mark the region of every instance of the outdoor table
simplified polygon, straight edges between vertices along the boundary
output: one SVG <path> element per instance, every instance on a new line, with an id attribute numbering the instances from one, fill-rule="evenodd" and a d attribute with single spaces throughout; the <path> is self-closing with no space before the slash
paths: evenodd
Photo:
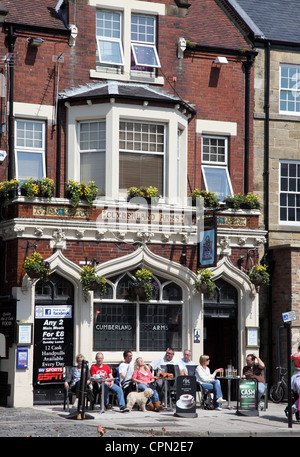
<path id="1" fill-rule="evenodd" d="M 109 380 L 109 381 L 113 381 L 117 378 L 110 378 L 92 377 L 89 379 L 93 382 L 97 383 L 100 389 L 100 385 L 101 387 L 101 392 L 100 409 L 99 413 L 103 413 L 105 412 L 105 408 L 104 401 L 105 382 Z"/>
<path id="2" fill-rule="evenodd" d="M 164 401 L 165 405 L 164 409 L 167 410 L 172 410 L 174 409 L 170 406 L 171 407 L 166 406 L 168 405 L 168 382 L 171 381 L 175 382 L 175 378 L 174 377 L 172 378 L 160 377 L 156 377 L 156 383 L 158 380 L 162 380 L 164 384 Z M 170 401 L 170 405 L 172 405 L 171 400 Z"/>
<path id="3" fill-rule="evenodd" d="M 238 381 L 241 379 L 240 376 L 232 376 L 230 377 L 218 377 L 215 379 L 223 380 L 227 380 L 228 392 L 228 402 L 227 407 L 228 409 L 232 409 L 232 406 L 230 405 L 231 397 L 231 380 Z"/>

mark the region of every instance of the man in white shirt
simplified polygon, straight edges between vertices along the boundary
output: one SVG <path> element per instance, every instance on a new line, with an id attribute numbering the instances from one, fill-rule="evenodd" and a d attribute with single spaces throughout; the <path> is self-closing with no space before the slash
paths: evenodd
<path id="1" fill-rule="evenodd" d="M 132 379 L 132 377 L 134 370 L 134 363 L 132 359 L 133 356 L 131 351 L 128 350 L 123 352 L 123 356 L 124 360 L 119 366 L 120 383 L 124 391 L 124 396 L 126 397 L 129 392 L 130 388 L 130 384 Z"/>
<path id="2" fill-rule="evenodd" d="M 160 367 L 165 367 L 167 365 L 178 365 L 179 367 L 180 372 L 181 376 L 186 374 L 185 367 L 180 359 L 177 359 L 174 355 L 174 351 L 172 348 L 168 348 L 166 351 L 165 355 L 158 358 L 151 362 L 150 366 L 153 370 L 162 371 L 166 369 L 164 368 L 163 369 Z"/>

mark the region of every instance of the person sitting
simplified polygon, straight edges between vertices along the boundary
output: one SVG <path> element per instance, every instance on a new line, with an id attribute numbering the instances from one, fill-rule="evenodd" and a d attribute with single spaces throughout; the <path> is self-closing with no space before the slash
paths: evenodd
<path id="1" fill-rule="evenodd" d="M 292 414 L 296 413 L 297 418 L 299 421 L 299 410 L 300 404 L 299 406 L 300 386 L 300 344 L 299 344 L 296 352 L 292 354 L 291 355 L 291 359 L 294 363 L 294 371 L 292 375 L 291 382 L 291 389 L 298 394 L 298 398 L 294 403 L 292 406 Z"/>
<path id="2" fill-rule="evenodd" d="M 150 366 L 152 370 L 156 371 L 157 373 L 166 371 L 173 374 L 176 378 L 175 366 L 177 366 L 180 375 L 187 375 L 187 372 L 183 364 L 180 359 L 174 357 L 174 349 L 169 347 L 164 355 L 158 358 L 151 362 Z M 164 394 L 163 390 L 165 385 L 162 379 L 158 379 L 156 383 L 157 388 L 160 398 L 162 399 Z M 168 389 L 174 386 L 174 381 L 170 381 L 168 384 Z"/>
<path id="3" fill-rule="evenodd" d="M 131 380 L 137 383 L 137 391 L 145 391 L 148 387 L 152 389 L 153 395 L 150 400 L 147 406 L 152 411 L 160 411 L 162 407 L 159 398 L 157 391 L 153 384 L 155 379 L 150 370 L 146 366 L 142 358 L 138 357 L 134 364 L 134 372 Z"/>
<path id="4" fill-rule="evenodd" d="M 123 354 L 124 362 L 120 363 L 119 368 L 120 384 L 123 389 L 125 399 L 130 391 L 132 390 L 132 377 L 134 370 L 134 363 L 132 359 L 132 352 L 128 350 L 127 350 L 123 352 Z"/>
<path id="5" fill-rule="evenodd" d="M 64 385 L 65 389 L 70 389 L 71 392 L 75 393 L 76 397 L 75 401 L 72 407 L 77 409 L 78 405 L 78 402 L 80 386 L 81 376 L 82 367 L 82 363 L 85 358 L 82 354 L 78 354 L 76 357 L 76 366 L 72 368 L 69 375 L 66 379 Z M 89 385 L 90 381 L 90 376 L 88 371 L 87 378 L 87 386 Z"/>
<path id="6" fill-rule="evenodd" d="M 95 358 L 96 360 L 96 364 L 93 364 L 90 369 L 91 376 L 97 375 L 107 380 L 104 385 L 105 389 L 104 390 L 104 404 L 106 409 L 110 409 L 112 405 L 109 405 L 108 398 L 109 391 L 116 393 L 120 410 L 120 411 L 124 412 L 129 411 L 126 407 L 122 388 L 116 385 L 113 379 L 109 380 L 112 378 L 112 374 L 111 370 L 109 366 L 103 363 L 104 359 L 103 353 L 97 353 Z M 94 385 L 96 392 L 99 391 L 99 387 L 96 382 Z"/>
<path id="7" fill-rule="evenodd" d="M 263 407 L 260 403 L 260 400 L 266 389 L 266 385 L 265 381 L 264 370 L 265 366 L 261 359 L 253 354 L 247 354 L 246 361 L 247 365 L 243 368 L 242 377 L 250 379 L 256 379 L 258 386 L 258 405 L 259 409 L 263 409 Z"/>
<path id="8" fill-rule="evenodd" d="M 189 366 L 193 366 L 197 365 L 191 360 L 191 351 L 187 349 L 186 348 L 183 352 L 183 358 L 182 356 L 181 361 L 184 367 L 186 368 L 187 364 Z"/>
<path id="9" fill-rule="evenodd" d="M 221 368 L 216 369 L 212 374 L 210 371 L 209 366 L 210 359 L 208 355 L 201 355 L 199 361 L 199 366 L 197 366 L 195 374 L 196 376 L 196 380 L 201 383 L 203 388 L 213 392 L 214 396 L 214 408 L 217 410 L 221 410 L 221 405 L 224 401 L 220 383 L 219 379 L 215 379 L 216 374 L 222 370 Z"/>

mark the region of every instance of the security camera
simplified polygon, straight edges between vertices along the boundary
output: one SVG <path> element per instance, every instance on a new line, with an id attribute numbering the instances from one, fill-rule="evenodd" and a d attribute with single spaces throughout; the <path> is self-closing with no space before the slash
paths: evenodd
<path id="1" fill-rule="evenodd" d="M 7 154 L 5 150 L 0 150 L 0 164 L 2 164 L 7 156 Z"/>

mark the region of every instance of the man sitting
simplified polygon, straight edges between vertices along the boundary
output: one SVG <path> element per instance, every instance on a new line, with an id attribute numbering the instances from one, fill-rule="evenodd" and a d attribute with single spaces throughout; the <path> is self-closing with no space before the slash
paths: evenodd
<path id="1" fill-rule="evenodd" d="M 126 409 L 125 402 L 123 392 L 121 388 L 115 384 L 113 379 L 109 380 L 112 376 L 111 370 L 109 366 L 103 363 L 104 358 L 103 354 L 100 352 L 96 354 L 96 364 L 93 364 L 90 369 L 90 373 L 92 377 L 96 375 L 107 380 L 104 385 L 105 389 L 104 390 L 104 404 L 107 410 L 112 407 L 108 403 L 108 398 L 109 390 L 116 393 L 120 410 L 120 411 L 124 412 L 129 411 L 127 407 Z M 96 383 L 94 385 L 95 389 L 100 389 Z"/>
<path id="2" fill-rule="evenodd" d="M 127 350 L 123 352 L 124 363 L 123 361 L 119 366 L 120 383 L 123 389 L 125 399 L 130 391 L 132 390 L 132 377 L 134 370 L 134 363 L 132 359 L 132 352 L 128 350 Z"/>

